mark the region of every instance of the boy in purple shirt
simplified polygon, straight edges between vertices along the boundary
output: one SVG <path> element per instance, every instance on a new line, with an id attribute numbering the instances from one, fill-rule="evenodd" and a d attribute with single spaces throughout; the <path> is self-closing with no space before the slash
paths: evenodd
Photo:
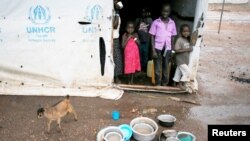
<path id="1" fill-rule="evenodd" d="M 176 26 L 175 27 L 175 22 L 171 19 L 169 17 L 171 10 L 171 8 L 169 4 L 164 4 L 162 7 L 161 12 L 161 16 L 160 18 L 155 20 L 152 24 L 149 33 L 151 34 L 152 46 L 152 51 L 154 62 L 155 75 L 156 85 L 159 86 L 159 85 L 166 86 L 168 83 L 168 65 L 172 52 L 173 41 L 173 37 L 177 35 Z"/>

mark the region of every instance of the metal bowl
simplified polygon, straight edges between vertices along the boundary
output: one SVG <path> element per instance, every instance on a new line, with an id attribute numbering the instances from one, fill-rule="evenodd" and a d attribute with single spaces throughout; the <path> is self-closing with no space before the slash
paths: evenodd
<path id="1" fill-rule="evenodd" d="M 123 141 L 122 137 L 119 133 L 115 132 L 110 132 L 106 134 L 104 138 L 105 141 Z"/>
<path id="2" fill-rule="evenodd" d="M 180 141 L 178 138 L 174 137 L 170 137 L 165 140 L 167 141 Z"/>
<path id="3" fill-rule="evenodd" d="M 133 119 L 130 123 L 130 127 L 131 127 L 133 132 L 133 136 L 136 140 L 141 141 L 153 141 L 151 140 L 155 139 L 157 131 L 158 131 L 158 127 L 157 123 L 153 120 L 149 118 L 145 117 L 140 117 Z M 145 124 L 143 125 L 147 124 L 147 125 L 152 127 L 153 131 L 154 132 L 148 133 L 142 133 L 137 131 L 136 128 L 136 124 Z M 145 128 L 149 129 L 150 128 L 145 126 Z"/>
<path id="4" fill-rule="evenodd" d="M 175 130 L 165 130 L 161 133 L 163 133 L 165 137 L 169 138 L 170 137 L 176 137 L 178 132 Z"/>
<path id="5" fill-rule="evenodd" d="M 156 118 L 159 120 L 159 124 L 162 126 L 167 127 L 171 127 L 175 124 L 176 120 L 176 118 L 174 116 L 170 115 L 160 115 Z"/>
<path id="6" fill-rule="evenodd" d="M 114 126 L 110 126 L 106 128 L 105 129 L 103 132 L 103 136 L 102 137 L 103 139 L 107 138 L 107 135 L 111 134 L 109 133 L 114 133 L 114 132 L 118 134 L 122 137 L 122 141 L 124 140 L 124 136 L 121 130 L 120 128 L 119 130 L 119 127 Z"/>
<path id="7" fill-rule="evenodd" d="M 133 127 L 133 129 L 139 133 L 144 134 L 150 134 L 154 132 L 154 128 L 150 125 L 145 123 L 137 123 L 139 124 L 135 124 Z"/>

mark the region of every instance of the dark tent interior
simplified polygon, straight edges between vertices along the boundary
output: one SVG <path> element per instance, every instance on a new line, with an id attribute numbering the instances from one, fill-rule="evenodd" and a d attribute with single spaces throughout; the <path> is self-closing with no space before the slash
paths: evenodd
<path id="1" fill-rule="evenodd" d="M 141 17 L 141 12 L 143 8 L 146 8 L 149 13 L 150 17 L 154 20 L 160 17 L 161 4 L 168 3 L 171 5 L 172 11 L 170 17 L 175 21 L 178 33 L 179 33 L 179 28 L 181 24 L 185 23 L 189 24 L 192 29 L 195 15 L 196 4 L 197 0 L 122 0 L 123 5 L 124 5 L 123 9 L 118 13 L 120 13 L 121 21 L 120 35 L 123 35 L 125 31 L 125 27 L 127 22 L 130 21 L 135 21 L 136 19 Z M 144 75 L 135 77 L 134 81 L 136 84 L 151 85 L 151 78 L 147 78 L 145 74 Z M 172 79 L 175 71 L 176 66 L 173 62 L 171 65 L 172 66 L 170 72 L 169 85 L 172 85 L 173 83 Z M 151 53 L 149 50 L 149 61 L 151 58 Z M 126 83 L 126 78 L 125 76 L 123 84 L 124 83 Z"/>
<path id="2" fill-rule="evenodd" d="M 160 13 L 161 5 L 164 3 L 168 3 L 170 4 L 172 8 L 172 12 L 170 16 L 171 18 L 175 20 L 177 27 L 183 22 L 187 22 L 189 23 L 191 27 L 194 20 L 196 5 L 196 1 L 198 0 L 122 0 L 124 7 L 120 12 L 121 18 L 122 20 L 121 33 L 123 33 L 127 21 L 133 21 L 141 16 L 141 10 L 146 7 L 151 14 L 151 17 L 153 20 L 159 17 Z"/>

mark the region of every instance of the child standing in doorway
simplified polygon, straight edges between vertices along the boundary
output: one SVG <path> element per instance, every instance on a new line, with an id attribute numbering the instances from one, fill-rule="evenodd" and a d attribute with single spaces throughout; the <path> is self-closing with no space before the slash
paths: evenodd
<path id="1" fill-rule="evenodd" d="M 145 8 L 142 9 L 141 17 L 136 19 L 136 28 L 137 28 L 140 41 L 140 59 L 141 61 L 142 71 L 146 72 L 147 70 L 147 66 L 149 50 L 150 40 L 150 36 L 148 32 L 149 32 L 150 25 L 152 24 L 152 18 L 148 17 L 147 12 L 149 11 Z"/>
<path id="2" fill-rule="evenodd" d="M 178 85 L 181 89 L 185 89 L 185 82 L 186 82 L 190 81 L 190 77 L 191 73 L 189 67 L 188 68 L 190 52 L 194 49 L 192 48 L 194 47 L 190 46 L 190 29 L 189 25 L 185 24 L 183 24 L 182 26 L 181 24 L 180 32 L 181 36 L 177 39 L 174 49 L 176 53 L 176 60 L 177 66 L 175 74 L 173 80 L 178 83 L 179 83 Z"/>
<path id="3" fill-rule="evenodd" d="M 115 66 L 114 71 L 114 77 L 115 83 L 121 83 L 120 79 L 119 78 L 123 73 L 123 65 L 122 54 L 122 50 L 119 39 L 120 36 L 119 33 L 121 23 L 121 19 L 119 15 L 119 12 L 121 8 L 122 10 L 121 1 L 119 0 L 114 0 L 114 10 L 115 10 L 113 14 L 113 54 Z M 119 4 L 120 2 L 120 6 Z"/>
<path id="4" fill-rule="evenodd" d="M 156 85 L 158 86 L 160 85 L 165 86 L 167 85 L 169 81 L 168 74 L 168 69 L 169 59 L 171 58 L 172 54 L 173 39 L 177 34 L 175 22 L 170 18 L 169 17 L 171 10 L 171 8 L 169 4 L 163 4 L 162 6 L 161 13 L 161 17 L 155 20 L 152 24 L 149 33 L 151 34 L 152 52 L 154 61 L 155 77 Z"/>
<path id="5" fill-rule="evenodd" d="M 124 73 L 128 75 L 129 80 L 129 84 L 132 84 L 133 82 L 133 74 L 137 72 L 137 71 L 141 71 L 140 59 L 139 50 L 140 41 L 139 40 L 138 35 L 139 34 L 135 33 L 135 24 L 132 22 L 128 22 L 126 26 L 126 32 L 122 37 L 122 46 L 124 49 Z"/>

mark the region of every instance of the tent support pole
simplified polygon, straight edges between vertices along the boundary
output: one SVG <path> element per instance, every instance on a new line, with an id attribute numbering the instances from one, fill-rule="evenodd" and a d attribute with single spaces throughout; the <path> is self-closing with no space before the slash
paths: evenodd
<path id="1" fill-rule="evenodd" d="M 222 8 L 221 13 L 219 25 L 218 32 L 219 35 L 220 33 L 221 27 L 223 14 L 224 10 L 225 2 L 225 0 L 223 0 Z"/>

